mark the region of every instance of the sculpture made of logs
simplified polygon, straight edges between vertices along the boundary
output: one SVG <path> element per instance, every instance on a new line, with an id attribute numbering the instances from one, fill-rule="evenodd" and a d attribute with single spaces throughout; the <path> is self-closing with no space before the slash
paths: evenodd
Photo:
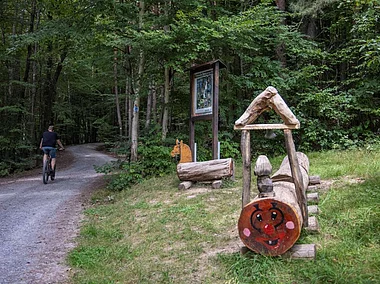
<path id="1" fill-rule="evenodd" d="M 273 256 L 282 255 L 291 248 L 299 238 L 304 222 L 294 183 L 289 163 L 288 156 L 285 157 L 278 171 L 270 178 L 272 168 L 268 159 L 266 156 L 259 156 L 255 168 L 254 172 L 257 177 L 257 182 L 259 193 L 255 198 L 242 209 L 238 224 L 239 235 L 244 244 L 252 251 L 265 255 Z M 301 171 L 303 188 L 306 189 L 309 183 L 309 162 L 307 156 L 301 152 L 297 152 L 297 156 Z"/>

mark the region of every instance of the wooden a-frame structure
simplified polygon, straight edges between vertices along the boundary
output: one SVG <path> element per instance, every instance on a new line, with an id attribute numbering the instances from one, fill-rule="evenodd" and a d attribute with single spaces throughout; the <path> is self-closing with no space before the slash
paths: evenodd
<path id="1" fill-rule="evenodd" d="M 242 203 L 242 208 L 250 202 L 251 180 L 251 159 L 250 136 L 250 130 L 284 129 L 285 142 L 293 179 L 295 185 L 297 197 L 302 214 L 304 227 L 308 227 L 308 219 L 307 202 L 305 190 L 301 181 L 302 179 L 300 168 L 296 153 L 295 146 L 291 130 L 300 128 L 300 124 L 299 121 L 288 107 L 276 89 L 275 87 L 270 86 L 254 99 L 242 115 L 235 123 L 234 130 L 242 130 L 241 142 L 241 146 L 243 162 L 243 180 Z M 282 118 L 284 124 L 252 124 L 263 112 L 272 109 Z"/>

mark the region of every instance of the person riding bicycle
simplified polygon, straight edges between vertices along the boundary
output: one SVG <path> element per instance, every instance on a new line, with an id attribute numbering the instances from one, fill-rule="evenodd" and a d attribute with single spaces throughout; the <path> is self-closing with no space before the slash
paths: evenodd
<path id="1" fill-rule="evenodd" d="M 51 159 L 51 164 L 53 171 L 52 175 L 54 178 L 55 174 L 56 154 L 56 144 L 58 144 L 59 145 L 61 150 L 64 150 L 64 148 L 57 133 L 53 131 L 55 130 L 53 125 L 49 125 L 48 130 L 43 133 L 42 138 L 40 144 L 40 149 L 42 149 L 44 153 L 44 155 L 43 160 L 44 164 L 47 159 L 47 155 L 50 155 Z"/>

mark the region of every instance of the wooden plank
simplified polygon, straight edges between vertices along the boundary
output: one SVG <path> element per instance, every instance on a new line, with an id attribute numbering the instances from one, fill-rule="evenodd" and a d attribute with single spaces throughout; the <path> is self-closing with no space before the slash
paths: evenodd
<path id="1" fill-rule="evenodd" d="M 288 124 L 249 124 L 251 125 L 239 126 L 241 125 L 236 125 L 234 126 L 234 130 L 258 130 L 277 129 L 298 129 L 300 128 L 300 124 L 296 124 L 292 125 Z"/>
<path id="2" fill-rule="evenodd" d="M 242 133 L 241 140 L 241 147 L 243 167 L 243 180 L 242 201 L 242 208 L 250 202 L 251 196 L 250 198 L 251 192 L 251 161 L 250 136 L 250 132 L 246 130 L 245 129 Z"/>

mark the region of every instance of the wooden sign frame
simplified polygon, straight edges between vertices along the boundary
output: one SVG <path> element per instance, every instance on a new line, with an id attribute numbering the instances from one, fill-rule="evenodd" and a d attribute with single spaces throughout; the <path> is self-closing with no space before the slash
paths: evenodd
<path id="1" fill-rule="evenodd" d="M 193 158 L 195 153 L 194 154 L 195 144 L 195 120 L 212 120 L 212 159 L 218 159 L 218 122 L 219 111 L 218 113 L 219 105 L 219 70 L 226 67 L 220 60 L 215 60 L 200 65 L 192 66 L 190 69 L 190 92 L 192 97 L 190 111 L 190 130 L 189 145 L 191 149 Z"/>

